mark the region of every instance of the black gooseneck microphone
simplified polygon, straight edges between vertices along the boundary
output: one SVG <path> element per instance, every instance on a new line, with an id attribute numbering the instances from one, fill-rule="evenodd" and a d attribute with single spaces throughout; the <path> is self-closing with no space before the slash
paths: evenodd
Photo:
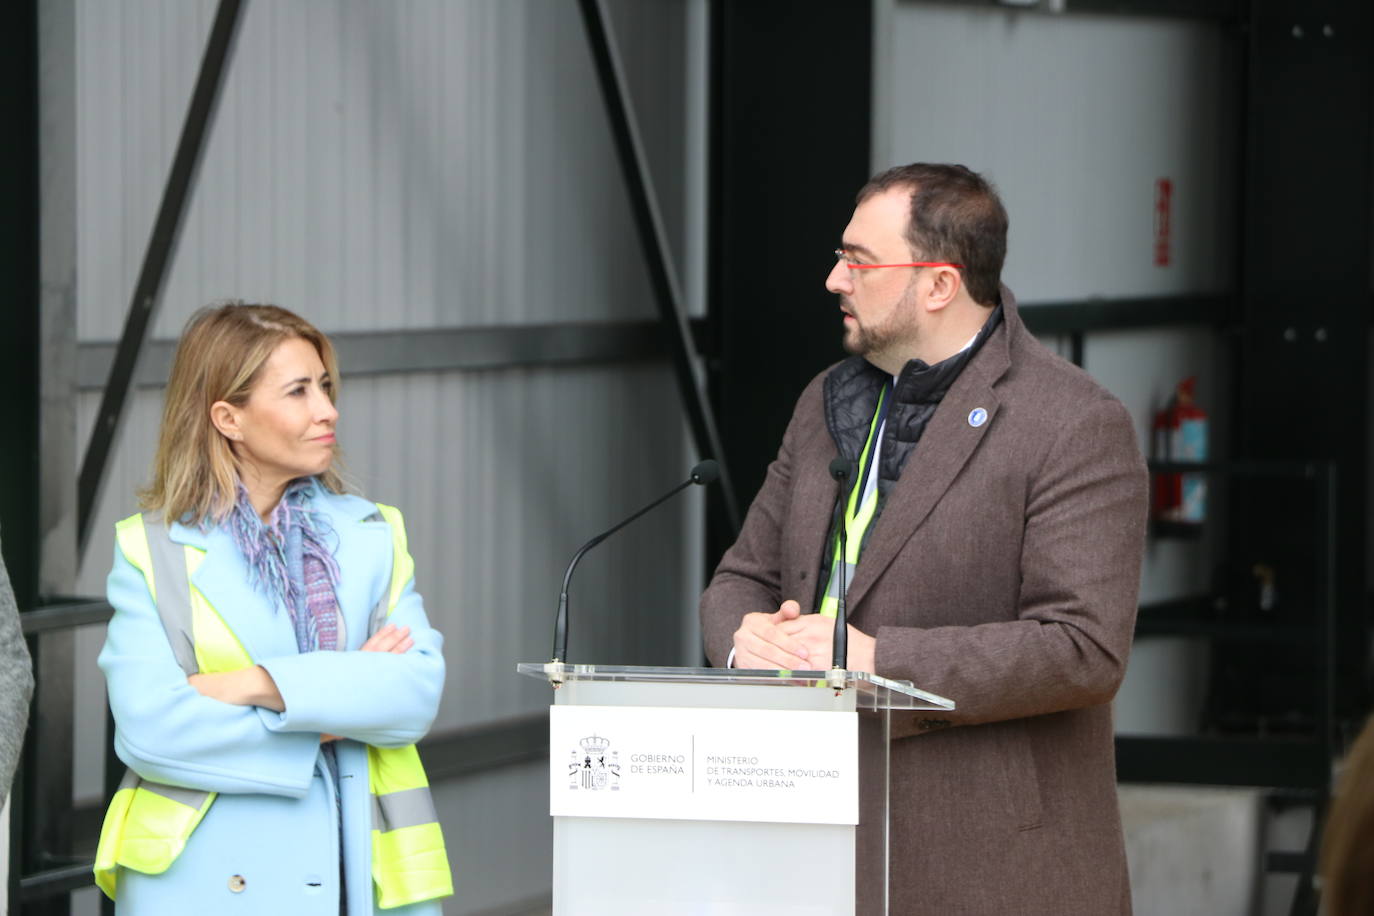
<path id="1" fill-rule="evenodd" d="M 847 620 L 846 595 L 847 529 L 844 505 L 850 489 L 846 485 L 854 475 L 856 466 L 853 460 L 837 456 L 829 465 L 830 475 L 838 482 L 837 502 L 840 506 L 839 521 L 839 556 L 836 568 L 839 577 L 837 595 L 837 610 L 833 640 L 832 671 L 842 671 L 847 668 Z M 839 684 L 831 683 L 837 690 L 843 687 L 842 679 Z"/>
<path id="2" fill-rule="evenodd" d="M 646 506 L 608 530 L 587 541 L 573 556 L 566 571 L 558 603 L 552 658 L 546 669 L 555 683 L 561 682 L 561 676 L 556 677 L 553 672 L 564 660 L 566 655 L 568 623 L 568 592 L 574 570 L 585 553 L 614 533 L 691 485 L 709 485 L 719 478 L 719 463 L 712 459 L 705 459 L 692 468 L 689 478 Z"/>

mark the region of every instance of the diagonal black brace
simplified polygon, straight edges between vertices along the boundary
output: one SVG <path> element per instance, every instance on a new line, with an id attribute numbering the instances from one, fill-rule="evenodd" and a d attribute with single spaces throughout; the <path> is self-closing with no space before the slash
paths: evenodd
<path id="1" fill-rule="evenodd" d="M 125 322 L 80 471 L 78 490 L 78 552 L 83 556 L 91 532 L 95 509 L 108 469 L 109 459 L 128 397 L 138 357 L 156 311 L 215 110 L 244 0 L 220 0 L 209 34 L 204 55 Z"/>
<path id="2" fill-rule="evenodd" d="M 630 104 L 625 70 L 608 33 L 607 16 L 602 0 L 578 0 L 633 215 L 660 318 L 666 329 L 675 372 L 699 457 L 714 457 L 720 465 L 721 492 L 728 520 L 735 531 L 739 530 L 741 517 L 738 502 L 712 411 L 692 364 L 692 340 L 681 302 L 682 298 L 658 207 L 637 125 Z"/>

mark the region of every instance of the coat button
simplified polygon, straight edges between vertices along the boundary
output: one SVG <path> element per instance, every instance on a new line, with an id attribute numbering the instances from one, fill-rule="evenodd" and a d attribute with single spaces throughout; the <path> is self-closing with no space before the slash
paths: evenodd
<path id="1" fill-rule="evenodd" d="M 231 892 L 236 893 L 240 893 L 246 888 L 246 881 L 241 875 L 235 874 L 230 877 L 228 881 L 228 887 Z"/>

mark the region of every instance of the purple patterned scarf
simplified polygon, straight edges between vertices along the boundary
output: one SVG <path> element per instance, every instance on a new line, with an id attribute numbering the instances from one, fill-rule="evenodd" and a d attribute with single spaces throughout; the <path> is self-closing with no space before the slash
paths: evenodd
<path id="1" fill-rule="evenodd" d="M 268 596 L 281 600 L 290 613 L 299 652 L 341 649 L 339 611 L 336 590 L 340 572 L 328 542 L 334 532 L 325 515 L 309 508 L 315 491 L 312 477 L 292 480 L 266 524 L 257 515 L 241 482 L 238 487 L 237 500 L 227 519 L 231 536 L 248 565 L 253 585 Z"/>

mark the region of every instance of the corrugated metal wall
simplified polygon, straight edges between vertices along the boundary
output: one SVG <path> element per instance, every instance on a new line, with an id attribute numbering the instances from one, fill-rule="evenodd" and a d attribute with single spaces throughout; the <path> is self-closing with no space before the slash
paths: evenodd
<path id="1" fill-rule="evenodd" d="M 327 332 L 652 319 L 655 314 L 576 4 L 562 0 L 294 1 L 248 3 L 153 336 L 173 339 L 194 308 L 225 297 L 275 302 L 304 314 Z M 682 478 L 693 457 L 673 376 L 660 362 L 636 361 L 604 366 L 389 374 L 351 379 L 342 365 L 340 440 L 361 492 L 404 509 L 429 615 L 446 634 L 449 679 L 436 730 L 488 722 L 546 707 L 548 687 L 513 674 L 515 661 L 547 658 L 561 568 L 583 540 Z M 215 7 L 211 0 L 86 0 L 77 6 L 79 341 L 114 341 L 119 335 Z M 691 623 L 700 582 L 700 496 L 690 496 L 636 523 L 636 530 L 591 554 L 576 583 L 570 653 L 578 661 L 689 664 L 700 658 Z M 701 263 L 692 201 L 701 196 L 700 169 L 686 167 L 705 87 L 687 40 L 704 7 L 695 0 L 621 1 L 611 9 L 678 263 Z M 545 773 L 529 765 L 458 780 L 438 794 L 460 880 L 454 913 L 505 907 L 547 895 L 549 876 Z M 142 390 L 133 398 L 80 574 L 79 591 L 101 594 L 112 548 L 111 523 L 134 510 L 133 492 L 146 478 L 159 418 L 161 390 Z M 103 633 L 80 634 L 77 795 L 99 795 L 100 677 L 93 664 Z M 80 395 L 78 441 L 84 447 L 100 396 Z"/>
<path id="2" fill-rule="evenodd" d="M 990 177 L 998 186 L 1011 217 L 1005 280 L 1029 310 L 1036 302 L 1226 292 L 1233 276 L 1238 210 L 1234 165 L 1239 134 L 1236 50 L 1220 27 L 1203 22 L 1113 15 L 1055 15 L 1032 11 L 880 0 L 875 45 L 875 167 L 922 160 L 962 162 Z M 1087 334 L 1083 366 L 1129 407 L 1148 455 L 1151 418 L 1183 378 L 1196 374 L 1201 404 L 1219 409 L 1226 403 L 1217 345 L 1210 329 L 1159 329 Z M 1117 705 L 1118 727 L 1125 731 L 1190 731 L 1201 697 L 1205 646 L 1171 637 L 1138 640 Z M 1145 602 L 1207 591 L 1210 566 L 1195 542 L 1153 541 L 1146 556 L 1141 599 Z M 1153 260 L 1156 181 L 1163 177 L 1173 181 L 1171 264 L 1159 267 Z M 1225 442 L 1224 430 L 1213 430 L 1212 443 Z"/>

